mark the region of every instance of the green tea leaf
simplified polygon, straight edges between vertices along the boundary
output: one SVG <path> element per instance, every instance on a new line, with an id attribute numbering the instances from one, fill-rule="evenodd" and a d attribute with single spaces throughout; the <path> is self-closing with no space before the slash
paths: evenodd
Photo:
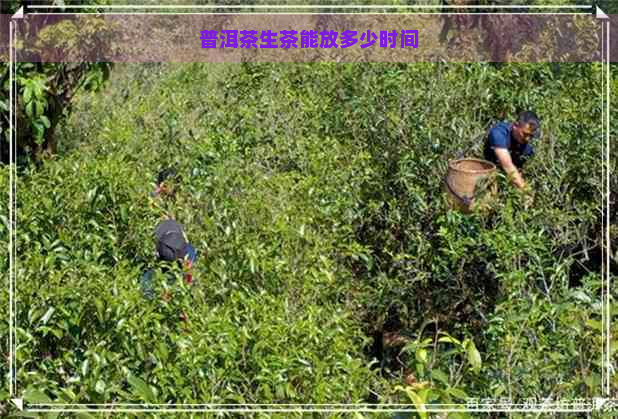
<path id="1" fill-rule="evenodd" d="M 461 343 L 460 341 L 450 336 L 442 336 L 444 337 L 440 337 L 438 340 L 439 343 L 452 343 L 458 345 L 462 344 Z"/>
<path id="2" fill-rule="evenodd" d="M 482 362 L 480 354 L 472 340 L 467 340 L 466 345 L 467 358 L 474 371 L 478 373 L 482 365 Z"/>
<path id="3" fill-rule="evenodd" d="M 460 399 L 464 400 L 468 398 L 468 395 L 462 390 L 458 388 L 453 388 L 455 387 L 448 389 L 449 394 L 459 399 Z"/>
<path id="4" fill-rule="evenodd" d="M 52 402 L 51 398 L 45 393 L 41 391 L 32 389 L 27 389 L 23 395 L 23 399 L 29 403 L 40 404 L 48 404 Z"/>
<path id="5" fill-rule="evenodd" d="M 49 120 L 46 115 L 41 115 L 39 118 L 39 119 L 45 127 L 46 128 L 50 128 L 51 125 Z"/>
<path id="6" fill-rule="evenodd" d="M 137 376 L 129 375 L 127 379 L 129 383 L 134 390 L 137 395 L 138 395 L 144 400 L 149 402 L 154 400 L 155 397 L 151 389 L 146 382 Z"/>
<path id="7" fill-rule="evenodd" d="M 447 374 L 442 371 L 437 369 L 432 369 L 431 374 L 433 379 L 447 385 L 449 384 L 449 378 Z"/>
<path id="8" fill-rule="evenodd" d="M 409 388 L 406 388 L 406 393 L 408 396 L 413 402 L 417 410 L 418 415 L 422 419 L 427 419 L 428 417 L 425 406 L 423 398 L 418 394 L 414 391 Z"/>
<path id="9" fill-rule="evenodd" d="M 101 380 L 96 381 L 95 390 L 96 391 L 99 393 L 103 394 L 105 390 L 105 383 Z"/>
<path id="10" fill-rule="evenodd" d="M 81 369 L 82 376 L 86 376 L 89 370 L 89 360 L 87 359 L 85 360 L 84 360 L 82 364 Z"/>
<path id="11" fill-rule="evenodd" d="M 27 85 L 24 89 L 23 96 L 26 103 L 30 102 L 32 98 L 32 89 L 28 86 Z"/>
<path id="12" fill-rule="evenodd" d="M 47 324 L 47 323 L 51 317 L 55 310 L 53 307 L 50 307 L 41 319 L 42 324 Z"/>
<path id="13" fill-rule="evenodd" d="M 427 363 L 427 350 L 420 348 L 422 349 L 418 349 L 415 353 L 415 356 L 417 361 L 424 364 Z"/>

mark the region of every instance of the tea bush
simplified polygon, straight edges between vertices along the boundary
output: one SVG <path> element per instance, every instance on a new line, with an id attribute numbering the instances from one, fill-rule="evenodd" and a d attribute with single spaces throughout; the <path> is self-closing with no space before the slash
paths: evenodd
<path id="1" fill-rule="evenodd" d="M 551 397 L 566 399 L 599 395 L 601 367 L 601 135 L 600 66 L 592 64 L 319 64 L 160 65 L 118 66 L 104 92 L 78 95 L 74 112 L 59 131 L 59 155 L 38 167 L 20 166 L 17 184 L 17 289 L 18 383 L 27 398 L 71 402 L 281 403 L 464 402 L 466 397 Z M 481 143 L 472 141 L 492 122 L 532 107 L 543 119 L 543 136 L 524 174 L 536 193 L 529 209 L 503 176 L 498 178 L 499 193 L 487 211 L 465 215 L 450 209 L 442 185 L 448 160 L 461 154 L 480 156 Z M 181 222 L 200 253 L 192 285 L 156 276 L 156 299 L 146 300 L 139 289 L 140 274 L 155 265 L 153 230 L 157 222 L 169 214 Z M 149 198 L 158 169 L 174 164 L 181 177 L 174 199 Z M 5 186 L 0 200 L 6 214 L 9 190 Z M 1 239 L 8 246 L 7 222 L 3 219 Z M 8 185 L 8 167 L 2 167 L 2 184 Z"/>

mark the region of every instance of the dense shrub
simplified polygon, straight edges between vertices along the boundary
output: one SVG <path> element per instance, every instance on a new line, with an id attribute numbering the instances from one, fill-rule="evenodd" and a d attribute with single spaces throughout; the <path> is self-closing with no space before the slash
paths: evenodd
<path id="1" fill-rule="evenodd" d="M 56 127 L 71 110 L 73 98 L 80 89 L 97 90 L 109 76 L 111 63 L 84 62 L 83 56 L 89 57 L 104 56 L 106 49 L 100 37 L 111 31 L 103 25 L 103 20 L 96 17 L 89 19 L 88 23 L 73 24 L 74 16 L 59 19 L 51 14 L 54 9 L 39 9 L 38 12 L 48 14 L 37 19 L 21 21 L 20 30 L 25 34 L 38 34 L 38 41 L 36 47 L 26 48 L 18 42 L 13 45 L 17 48 L 14 74 L 15 84 L 15 122 L 16 154 L 19 161 L 31 158 L 40 159 L 45 155 L 56 154 L 57 144 Z M 9 115 L 10 82 L 8 53 L 9 37 L 8 27 L 0 30 L 0 159 L 4 164 L 10 161 L 9 151 L 10 126 Z M 50 44 L 59 49 L 61 56 L 65 57 L 72 53 L 75 62 L 68 63 L 56 62 L 44 62 L 39 53 Z M 21 7 L 31 5 L 19 0 L 5 0 L 0 5 L 0 14 L 13 14 Z M 106 0 L 92 0 L 76 2 L 69 0 L 64 4 L 105 4 Z M 77 39 L 89 39 L 89 44 L 81 43 L 79 54 L 73 49 Z M 52 0 L 35 2 L 39 5 L 57 4 Z M 54 42 L 60 38 L 65 43 L 61 46 Z"/>
<path id="2" fill-rule="evenodd" d="M 85 402 L 313 402 L 461 402 L 466 396 L 523 398 L 537 395 L 567 398 L 598 396 L 601 367 L 600 347 L 601 152 L 600 105 L 600 66 L 587 64 L 551 65 L 429 65 L 244 64 L 240 65 L 150 65 L 118 67 L 105 93 L 80 95 L 75 112 L 60 131 L 59 156 L 37 168 L 25 168 L 17 181 L 18 375 L 20 389 L 37 390 L 54 400 Z M 441 186 L 448 159 L 461 153 L 480 155 L 480 143 L 471 142 L 491 122 L 528 108 L 534 108 L 543 119 L 543 136 L 525 174 L 536 194 L 532 207 L 525 209 L 520 195 L 501 177 L 498 195 L 487 212 L 464 215 L 450 209 Z M 158 279 L 156 300 L 146 301 L 137 285 L 140 274 L 155 263 L 152 232 L 158 219 L 172 213 L 186 228 L 190 240 L 200 251 L 194 286 Z M 175 164 L 182 178 L 173 202 L 148 198 L 158 169 Z M 2 168 L 2 182 L 8 184 L 8 168 Z M 9 200 L 3 187 L 2 206 Z"/>

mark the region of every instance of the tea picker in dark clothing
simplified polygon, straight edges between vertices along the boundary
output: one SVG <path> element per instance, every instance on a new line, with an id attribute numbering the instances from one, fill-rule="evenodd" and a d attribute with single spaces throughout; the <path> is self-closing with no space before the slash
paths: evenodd
<path id="1" fill-rule="evenodd" d="M 180 262 L 184 260 L 191 266 L 197 257 L 196 251 L 191 244 L 187 242 L 181 225 L 174 220 L 168 219 L 158 224 L 155 230 L 155 234 L 157 238 L 157 252 L 161 260 L 172 261 L 176 260 Z"/>
<path id="2" fill-rule="evenodd" d="M 174 220 L 168 219 L 158 224 L 155 230 L 156 241 L 156 250 L 159 261 L 165 261 L 170 262 L 177 261 L 180 267 L 185 270 L 184 278 L 187 283 L 191 284 L 193 281 L 191 269 L 197 258 L 197 251 L 185 238 L 182 226 Z M 155 271 L 151 269 L 143 274 L 140 283 L 142 289 L 147 298 L 152 298 L 154 295 L 152 281 Z M 165 270 L 165 265 L 162 270 Z"/>
<path id="3" fill-rule="evenodd" d="M 485 159 L 492 162 L 501 167 L 513 181 L 516 186 L 521 189 L 525 188 L 526 184 L 520 172 L 525 162 L 534 154 L 534 150 L 532 146 L 529 142 L 532 138 L 539 138 L 540 121 L 534 112 L 526 111 L 519 114 L 517 121 L 510 123 L 500 122 L 491 129 L 485 143 L 484 152 Z"/>

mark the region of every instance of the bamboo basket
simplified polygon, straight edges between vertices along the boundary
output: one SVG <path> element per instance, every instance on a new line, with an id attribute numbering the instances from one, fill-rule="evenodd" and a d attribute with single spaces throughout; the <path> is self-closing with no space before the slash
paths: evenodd
<path id="1" fill-rule="evenodd" d="M 484 160 L 472 158 L 463 158 L 449 161 L 448 172 L 445 181 L 446 190 L 454 207 L 466 213 L 470 212 L 477 206 L 485 207 L 497 192 L 497 185 L 495 181 L 496 170 L 496 166 L 491 162 Z"/>

